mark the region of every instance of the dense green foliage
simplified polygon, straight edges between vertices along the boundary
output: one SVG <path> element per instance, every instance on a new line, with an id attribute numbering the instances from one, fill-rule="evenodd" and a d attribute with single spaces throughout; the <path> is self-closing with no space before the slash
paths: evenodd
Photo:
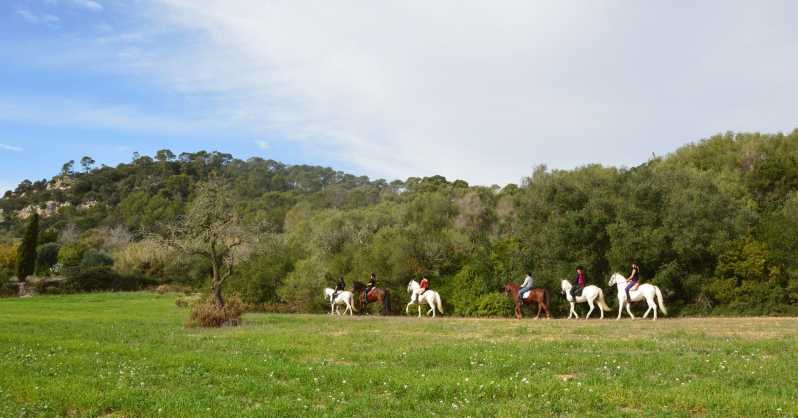
<path id="1" fill-rule="evenodd" d="M 185 153 L 177 157 L 166 150 L 118 166 L 93 168 L 93 160 L 79 173 L 67 167 L 52 181 L 26 182 L 0 200 L 0 209 L 10 215 L 30 205 L 45 207 L 49 201 L 60 205 L 53 215 L 42 219 L 43 228 L 61 244 L 56 269 L 80 268 L 86 251 L 95 250 L 114 258 L 113 270 L 123 275 L 141 275 L 156 282 L 175 282 L 205 287 L 212 270 L 208 261 L 171 256 L 150 234 L 164 235 L 195 199 L 199 184 L 213 177 L 228 183 L 230 207 L 255 236 L 227 284 L 248 303 L 288 304 L 291 310 L 319 311 L 325 308 L 321 288 L 333 285 L 337 277 L 365 282 L 372 271 L 377 274 L 379 284 L 389 288 L 394 307 L 406 304 L 406 282 L 428 274 L 433 287 L 441 292 L 447 312 L 464 315 L 508 314 L 497 296 L 506 281 L 519 281 L 527 270 L 535 275 L 536 283 L 549 289 L 555 309 L 561 309 L 560 279 L 573 279 L 575 266 L 585 265 L 590 283 L 604 287 L 613 271 L 627 274 L 632 260 L 640 263 L 643 278 L 662 287 L 671 312 L 679 314 L 794 314 L 798 293 L 798 131 L 788 135 L 728 134 L 715 136 L 630 169 L 590 165 L 571 170 L 536 169 L 518 185 L 483 187 L 437 176 L 389 182 L 348 175 L 327 168 L 286 165 L 257 158 L 242 161 L 221 153 Z M 10 242 L 22 236 L 23 224 L 12 215 L 0 227 Z M 615 292 L 604 290 L 612 302 Z"/>
<path id="2" fill-rule="evenodd" d="M 426 417 L 435 416 L 482 417 L 793 417 L 798 415 L 798 373 L 798 320 L 791 318 L 729 318 L 671 319 L 653 323 L 646 321 L 519 321 L 508 319 L 453 319 L 419 320 L 414 317 L 366 317 L 342 318 L 318 315 L 245 314 L 240 328 L 202 329 L 184 327 L 188 309 L 175 307 L 176 294 L 135 293 L 104 293 L 0 300 L 0 417 Z"/>
<path id="3" fill-rule="evenodd" d="M 26 278 L 35 272 L 37 256 L 36 248 L 38 244 L 39 228 L 39 215 L 34 213 L 30 218 L 25 234 L 18 250 L 18 254 L 16 262 L 16 274 L 19 281 L 24 282 Z"/>

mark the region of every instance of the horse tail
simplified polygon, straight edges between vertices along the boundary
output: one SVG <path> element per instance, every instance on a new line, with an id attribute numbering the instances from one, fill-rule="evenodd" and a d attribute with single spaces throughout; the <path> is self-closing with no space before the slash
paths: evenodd
<path id="1" fill-rule="evenodd" d="M 659 287 L 658 286 L 654 286 L 659 307 L 659 308 L 663 314 L 667 315 L 667 310 L 665 306 L 664 307 L 664 302 L 662 294 Z"/>
<path id="2" fill-rule="evenodd" d="M 609 306 L 607 305 L 604 297 L 603 290 L 599 287 L 598 294 L 598 304 L 600 308 L 604 311 L 609 311 L 611 310 Z"/>
<path id="3" fill-rule="evenodd" d="M 387 289 L 384 290 L 384 295 L 383 306 L 384 314 L 386 314 L 390 313 L 391 309 L 390 308 L 390 300 L 389 293 Z"/>
<path id="4" fill-rule="evenodd" d="M 549 294 L 548 289 L 544 288 L 543 290 L 544 296 L 544 303 L 548 308 L 549 304 L 550 298 Z"/>
<path id="5" fill-rule="evenodd" d="M 353 311 L 356 313 L 358 313 L 360 312 L 356 309 L 354 301 L 354 294 L 350 293 L 349 302 Z"/>
<path id="6" fill-rule="evenodd" d="M 437 306 L 438 312 L 439 310 L 441 314 L 444 314 L 444 311 L 442 306 L 442 302 L 439 294 L 436 291 L 436 296 L 435 301 Z"/>

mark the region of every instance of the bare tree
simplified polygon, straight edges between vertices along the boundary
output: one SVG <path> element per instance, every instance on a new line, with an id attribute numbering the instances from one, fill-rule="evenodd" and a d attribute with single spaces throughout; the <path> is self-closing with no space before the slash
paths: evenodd
<path id="1" fill-rule="evenodd" d="M 69 223 L 63 228 L 59 234 L 58 241 L 59 244 L 68 244 L 76 241 L 80 238 L 81 232 L 75 224 Z"/>
<path id="2" fill-rule="evenodd" d="M 218 308 L 224 307 L 222 288 L 225 281 L 232 275 L 235 265 L 249 247 L 250 235 L 244 228 L 240 216 L 235 212 L 234 199 L 227 184 L 217 179 L 212 179 L 206 183 L 200 184 L 195 198 L 188 207 L 186 215 L 175 224 L 168 227 L 168 235 L 165 239 L 166 244 L 176 249 L 183 255 L 204 257 L 212 266 L 211 281 L 211 293 Z"/>

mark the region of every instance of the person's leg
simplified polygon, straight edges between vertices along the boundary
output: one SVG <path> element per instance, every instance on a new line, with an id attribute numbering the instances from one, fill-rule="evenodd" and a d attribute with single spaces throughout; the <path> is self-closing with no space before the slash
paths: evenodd
<path id="1" fill-rule="evenodd" d="M 630 290 L 634 285 L 634 282 L 630 282 L 626 287 L 625 290 L 628 304 L 629 303 L 631 303 Z"/>

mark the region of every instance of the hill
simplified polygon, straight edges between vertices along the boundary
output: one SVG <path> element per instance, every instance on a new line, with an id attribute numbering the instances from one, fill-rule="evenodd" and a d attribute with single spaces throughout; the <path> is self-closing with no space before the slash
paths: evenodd
<path id="1" fill-rule="evenodd" d="M 627 273 L 633 260 L 641 265 L 643 278 L 665 288 L 667 302 L 679 313 L 794 313 L 798 295 L 797 254 L 798 250 L 798 130 L 788 135 L 726 134 L 708 138 L 630 169 L 591 165 L 572 170 L 549 170 L 541 166 L 519 184 L 502 188 L 475 186 L 437 176 L 388 182 L 312 166 L 293 166 L 256 158 L 243 161 L 219 152 L 184 153 L 178 156 L 167 150 L 113 167 L 95 167 L 90 157 L 81 161 L 82 170 L 75 170 L 73 161 L 64 165 L 59 175 L 49 180 L 27 181 L 1 198 L 0 278 L 9 278 L 16 241 L 22 236 L 26 216 L 38 210 L 42 216 L 41 244 L 39 274 L 59 274 L 65 266 L 74 274 L 100 266 L 116 274 L 139 277 L 148 282 L 177 282 L 200 286 L 209 267 L 200 262 L 178 261 L 148 238 L 182 215 L 198 183 L 215 176 L 225 179 L 236 197 L 236 209 L 258 235 L 258 243 L 231 280 L 230 287 L 251 303 L 281 304 L 289 309 L 307 311 L 323 309 L 319 290 L 342 275 L 349 284 L 375 271 L 381 284 L 391 288 L 395 307 L 402 303 L 406 281 L 428 274 L 450 309 L 461 315 L 505 315 L 508 301 L 498 292 L 505 281 L 518 280 L 529 270 L 539 284 L 557 292 L 561 278 L 571 278 L 576 265 L 585 265 L 589 281 L 603 287 L 612 271 Z"/>

